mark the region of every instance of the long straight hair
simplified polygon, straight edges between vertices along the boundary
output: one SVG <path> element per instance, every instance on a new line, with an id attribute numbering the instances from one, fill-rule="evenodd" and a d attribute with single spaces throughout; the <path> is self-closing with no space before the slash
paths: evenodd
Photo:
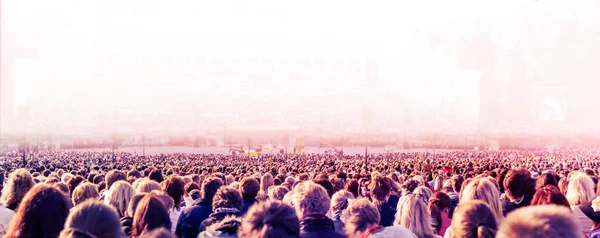
<path id="1" fill-rule="evenodd" d="M 134 219 L 133 217 L 132 236 L 136 237 L 142 235 L 142 233 L 158 228 L 163 227 L 169 230 L 171 229 L 171 223 L 168 210 L 160 200 L 155 195 L 151 194 L 147 194 L 141 199 L 135 212 Z"/>

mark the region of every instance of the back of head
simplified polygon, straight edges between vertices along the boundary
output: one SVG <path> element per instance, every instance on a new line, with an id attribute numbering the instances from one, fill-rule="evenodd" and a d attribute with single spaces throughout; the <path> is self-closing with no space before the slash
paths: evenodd
<path id="1" fill-rule="evenodd" d="M 136 190 L 138 194 L 139 193 L 148 193 L 155 190 L 161 190 L 161 187 L 159 183 L 153 180 L 146 180 L 141 182 L 140 182 Z"/>
<path id="2" fill-rule="evenodd" d="M 378 201 L 385 201 L 388 197 L 391 191 L 392 187 L 392 181 L 390 178 L 381 176 L 377 176 L 372 179 L 372 181 L 368 186 L 369 189 L 371 193 L 372 198 Z"/>
<path id="3" fill-rule="evenodd" d="M 570 209 L 561 206 L 551 205 L 542 205 L 540 206 L 531 206 L 518 209 L 510 213 L 501 224 L 496 237 L 501 238 L 532 238 L 536 237 L 555 238 L 579 238 L 583 237 Z"/>
<path id="4" fill-rule="evenodd" d="M 331 210 L 336 211 L 338 211 L 346 209 L 349 203 L 349 200 L 355 198 L 352 193 L 349 192 L 345 190 L 340 190 L 333 195 L 331 201 Z"/>
<path id="5" fill-rule="evenodd" d="M 128 216 L 131 217 L 134 215 L 138 205 L 141 200 L 146 194 L 144 193 L 140 194 L 137 194 L 132 197 L 129 203 L 127 210 Z"/>
<path id="6" fill-rule="evenodd" d="M 479 200 L 487 204 L 492 210 L 496 216 L 496 219 L 500 221 L 503 217 L 502 206 L 500 199 L 499 191 L 495 184 L 488 179 L 490 178 L 484 177 L 473 178 L 464 188 L 460 196 L 460 203 L 472 200 Z"/>
<path id="7" fill-rule="evenodd" d="M 441 192 L 435 192 L 431 197 L 428 202 L 427 207 L 428 205 L 428 210 L 432 217 L 436 219 L 436 221 L 440 221 L 442 220 L 442 216 L 447 216 L 441 212 L 445 209 L 450 209 L 451 205 L 451 201 L 450 197 L 446 194 Z M 436 226 L 433 228 L 439 233 L 441 229 L 441 222 L 437 222 Z"/>
<path id="8" fill-rule="evenodd" d="M 537 190 L 532 200 L 531 205 L 548 205 L 552 204 L 557 205 L 561 205 L 570 208 L 570 204 L 564 195 L 560 192 L 558 188 L 553 185 L 545 185 Z"/>
<path id="9" fill-rule="evenodd" d="M 243 198 L 256 198 L 260 189 L 258 181 L 255 179 L 250 177 L 246 177 L 241 181 L 239 190 Z"/>
<path id="10" fill-rule="evenodd" d="M 242 224 L 238 232 L 238 236 L 243 238 L 266 237 L 299 237 L 300 233 L 300 229 L 299 220 L 293 208 L 278 201 L 266 201 L 252 206 L 247 213 L 242 219 Z"/>
<path id="11" fill-rule="evenodd" d="M 97 190 L 96 186 L 91 183 L 87 182 L 85 182 L 78 185 L 73 192 L 72 197 L 72 201 L 75 206 L 89 199 L 97 200 L 99 198 L 99 194 Z"/>
<path id="12" fill-rule="evenodd" d="M 293 189 L 294 195 L 292 199 L 296 207 L 297 212 L 301 215 L 301 218 L 312 215 L 324 215 L 328 212 L 330 205 L 330 199 L 328 194 L 326 190 L 321 186 L 311 181 L 306 181 L 299 184 Z"/>
<path id="13" fill-rule="evenodd" d="M 162 191 L 166 192 L 174 201 L 174 208 L 179 209 L 185 192 L 184 188 L 185 186 L 185 182 L 178 176 L 173 175 L 164 180 L 162 186 Z"/>
<path id="14" fill-rule="evenodd" d="M 149 179 L 157 182 L 160 183 L 164 180 L 164 178 L 162 174 L 161 170 L 157 169 L 153 169 L 148 175 L 148 177 Z"/>
<path id="15" fill-rule="evenodd" d="M 507 196 L 512 199 L 518 199 L 522 197 L 527 195 L 532 196 L 535 192 L 535 180 L 531 177 L 531 173 L 527 170 L 520 168 L 522 169 L 514 169 L 509 171 L 504 179 L 503 183 L 505 190 Z"/>
<path id="16" fill-rule="evenodd" d="M 112 185 L 114 183 L 121 180 L 126 180 L 127 178 L 125 173 L 121 171 L 115 170 L 110 170 L 106 175 L 105 180 L 107 189 L 111 189 L 110 188 Z"/>
<path id="17" fill-rule="evenodd" d="M 105 204 L 112 205 L 117 211 L 120 217 L 124 216 L 128 206 L 130 199 L 135 195 L 135 191 L 134 191 L 132 186 L 127 182 L 122 180 L 116 182 L 111 186 L 106 195 L 104 200 Z"/>
<path id="18" fill-rule="evenodd" d="M 64 230 L 61 232 L 60 237 L 89 237 L 104 238 L 121 237 L 123 236 L 119 219 L 115 209 L 100 202 L 88 200 L 72 209 L 66 221 Z"/>
<path id="19" fill-rule="evenodd" d="M 155 195 L 151 194 L 146 194 L 140 201 L 133 217 L 132 236 L 139 236 L 145 232 L 158 228 L 165 228 L 170 230 L 172 225 L 169 217 L 169 213 L 167 209 L 161 201 Z"/>
<path id="20" fill-rule="evenodd" d="M 576 173 L 572 173 L 571 177 L 568 184 L 567 190 L 566 197 L 572 207 L 573 206 L 580 205 L 592 201 L 596 197 L 595 190 L 594 192 L 595 185 L 592 179 L 585 173 L 578 172 Z"/>
<path id="21" fill-rule="evenodd" d="M 71 203 L 66 197 L 66 195 L 56 189 L 45 184 L 39 184 L 28 191 L 19 206 L 8 229 L 5 237 L 54 237 L 58 236 L 63 227 L 65 221 L 69 213 L 71 207 Z"/>
<path id="22" fill-rule="evenodd" d="M 460 204 L 457 208 L 454 213 L 451 225 L 452 233 L 453 237 L 474 238 L 494 238 L 497 228 L 498 223 L 497 222 L 494 214 L 490 208 L 486 204 L 481 201 L 476 200 L 473 200 Z"/>
<path id="23" fill-rule="evenodd" d="M 431 217 L 427 210 L 427 206 L 423 200 L 419 195 L 412 194 L 408 194 L 401 199 L 398 205 L 396 216 L 394 224 L 403 226 L 407 228 L 419 237 L 433 236 L 433 230 L 431 226 Z"/>
<path id="24" fill-rule="evenodd" d="M 144 233 L 139 237 L 142 238 L 176 238 L 176 236 L 174 235 L 168 230 L 164 228 L 158 228 Z"/>
<path id="25" fill-rule="evenodd" d="M 279 185 L 280 186 L 276 186 L 270 189 L 268 194 L 270 199 L 278 200 L 282 201 L 284 197 L 289 191 L 289 189 L 287 187 Z"/>
<path id="26" fill-rule="evenodd" d="M 19 204 L 25 195 L 35 184 L 31 175 L 28 170 L 24 169 L 18 169 L 9 174 L 8 179 L 2 190 L 2 201 L 6 203 L 5 205 L 10 206 L 15 206 Z"/>
<path id="27" fill-rule="evenodd" d="M 214 196 L 218 189 L 222 186 L 223 186 L 223 181 L 220 179 L 216 177 L 208 177 L 203 181 L 202 190 L 202 197 L 206 199 L 213 199 Z"/>
<path id="28" fill-rule="evenodd" d="M 212 205 L 213 207 L 213 211 L 214 211 L 218 208 L 233 208 L 239 210 L 241 210 L 242 206 L 242 198 L 240 194 L 236 189 L 224 186 L 220 188 L 219 188 L 214 196 Z"/>
<path id="29" fill-rule="evenodd" d="M 342 216 L 344 217 L 343 221 L 345 225 L 345 230 L 348 237 L 360 237 L 360 234 L 364 233 L 371 225 L 379 224 L 380 220 L 380 214 L 377 208 L 366 198 L 351 200 L 348 206 L 344 211 Z"/>

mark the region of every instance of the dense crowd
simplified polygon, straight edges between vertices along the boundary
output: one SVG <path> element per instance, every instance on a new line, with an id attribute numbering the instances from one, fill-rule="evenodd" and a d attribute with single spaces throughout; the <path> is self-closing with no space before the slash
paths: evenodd
<path id="1" fill-rule="evenodd" d="M 46 151 L 23 154 L 12 152 L 0 152 L 1 182 L 0 233 L 8 237 L 320 237 L 469 237 L 585 237 L 600 238 L 600 192 L 598 180 L 600 150 L 567 150 L 541 151 L 455 151 L 439 153 L 393 153 L 364 156 L 358 155 L 267 155 L 257 158 L 239 155 L 191 154 L 170 154 L 139 156 L 127 153 Z"/>

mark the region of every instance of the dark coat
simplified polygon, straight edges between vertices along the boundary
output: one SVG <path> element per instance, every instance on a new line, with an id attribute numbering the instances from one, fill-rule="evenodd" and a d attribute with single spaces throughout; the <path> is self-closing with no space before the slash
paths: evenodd
<path id="1" fill-rule="evenodd" d="M 384 227 L 392 226 L 395 219 L 396 209 L 392 207 L 387 203 L 389 202 L 384 202 L 379 208 L 380 216 L 380 220 L 379 225 L 383 226 Z"/>
<path id="2" fill-rule="evenodd" d="M 257 201 L 256 199 L 252 198 L 244 198 L 243 201 L 242 209 L 240 211 L 243 217 L 246 213 L 252 205 L 254 205 Z"/>
<path id="3" fill-rule="evenodd" d="M 127 237 L 131 236 L 132 232 L 133 218 L 131 217 L 123 217 L 120 219 L 121 227 L 122 231 L 127 235 Z"/>
<path id="4" fill-rule="evenodd" d="M 177 223 L 175 233 L 176 237 L 189 238 L 196 238 L 199 233 L 200 224 L 206 219 L 207 219 L 212 212 L 212 199 L 198 199 L 194 205 L 182 211 Z"/>
<path id="5" fill-rule="evenodd" d="M 315 217 L 311 217 L 300 221 L 300 237 L 303 238 L 342 238 L 347 236 L 342 234 L 335 231 L 334 222 L 330 219 L 324 216 L 319 216 Z"/>
<path id="6" fill-rule="evenodd" d="M 208 218 L 203 221 L 200 225 L 199 231 L 201 232 L 206 230 L 206 228 L 223 220 L 228 217 L 240 217 L 241 215 L 240 211 L 238 209 L 232 208 L 217 208 Z"/>

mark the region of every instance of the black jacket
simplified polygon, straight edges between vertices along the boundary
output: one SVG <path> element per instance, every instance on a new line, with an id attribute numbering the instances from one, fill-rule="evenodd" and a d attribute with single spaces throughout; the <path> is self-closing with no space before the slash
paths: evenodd
<path id="1" fill-rule="evenodd" d="M 132 232 L 133 218 L 131 217 L 122 217 L 120 220 L 122 230 L 127 236 L 127 237 L 131 236 Z"/>
<path id="2" fill-rule="evenodd" d="M 212 213 L 212 199 L 206 199 L 202 198 L 195 201 L 194 205 L 184 210 L 181 214 L 178 220 L 176 227 L 175 234 L 177 237 L 188 238 L 196 238 L 199 233 L 200 224 Z"/>
<path id="3" fill-rule="evenodd" d="M 389 202 L 384 202 L 379 208 L 380 216 L 380 220 L 379 225 L 386 227 L 391 226 L 392 226 L 395 219 L 396 209 L 392 207 L 387 203 Z"/>
<path id="4" fill-rule="evenodd" d="M 326 238 L 342 238 L 347 236 L 342 234 L 335 231 L 334 225 L 333 221 L 325 216 L 315 216 L 313 217 L 307 218 L 300 221 L 300 238 L 319 238 L 321 237 Z"/>
<path id="5" fill-rule="evenodd" d="M 207 229 L 206 228 L 223 220 L 227 217 L 240 217 L 241 215 L 240 211 L 238 209 L 232 208 L 217 208 L 212 214 L 200 224 L 199 232 L 205 231 Z"/>
<path id="6" fill-rule="evenodd" d="M 249 208 L 257 202 L 257 200 L 253 198 L 244 198 L 243 201 L 242 209 L 240 211 L 242 215 L 245 215 Z"/>

